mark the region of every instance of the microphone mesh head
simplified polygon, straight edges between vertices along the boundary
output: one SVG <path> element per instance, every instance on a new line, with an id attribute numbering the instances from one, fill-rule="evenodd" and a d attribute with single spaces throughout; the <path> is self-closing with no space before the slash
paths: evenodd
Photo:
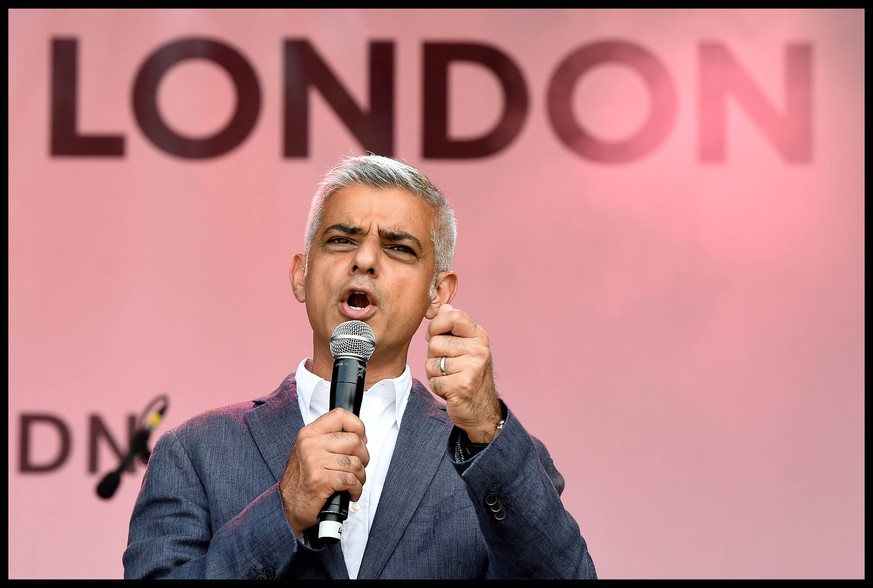
<path id="1" fill-rule="evenodd" d="M 358 320 L 350 320 L 342 323 L 335 328 L 330 340 L 331 353 L 335 358 L 340 356 L 351 355 L 368 361 L 375 350 L 376 345 L 374 332 L 368 324 Z"/>

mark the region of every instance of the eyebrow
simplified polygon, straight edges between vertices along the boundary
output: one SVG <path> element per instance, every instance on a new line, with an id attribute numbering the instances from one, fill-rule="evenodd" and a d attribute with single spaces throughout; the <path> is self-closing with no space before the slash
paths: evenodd
<path id="1" fill-rule="evenodd" d="M 391 230 L 380 229 L 379 234 L 380 238 L 391 242 L 399 242 L 408 241 L 412 243 L 421 250 L 423 247 L 421 241 L 416 237 L 408 232 Z M 333 232 L 337 232 L 352 236 L 364 233 L 363 228 L 355 226 L 348 225 L 341 223 L 337 223 L 325 228 L 323 233 L 326 234 Z"/>

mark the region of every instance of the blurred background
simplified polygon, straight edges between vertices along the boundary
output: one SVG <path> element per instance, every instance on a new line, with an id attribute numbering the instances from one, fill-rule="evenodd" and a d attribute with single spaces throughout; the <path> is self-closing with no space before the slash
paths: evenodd
<path id="1" fill-rule="evenodd" d="M 500 393 L 528 430 L 546 443 L 566 480 L 565 505 L 579 523 L 601 578 L 862 578 L 864 574 L 864 10 L 762 10 L 12 9 L 8 11 L 9 289 L 9 578 L 121 578 L 128 522 L 145 466 L 138 457 L 110 499 L 94 491 L 105 474 L 117 468 L 133 433 L 161 394 L 169 403 L 149 442 L 202 410 L 270 393 L 311 351 L 305 308 L 294 300 L 287 277 L 293 254 L 301 249 L 308 203 L 322 173 L 342 155 L 371 151 L 405 160 L 425 171 L 446 193 L 459 215 L 459 238 L 454 267 L 461 279 L 455 305 L 469 312 L 490 335 Z M 409 357 L 413 375 L 424 380 L 424 324 Z"/>

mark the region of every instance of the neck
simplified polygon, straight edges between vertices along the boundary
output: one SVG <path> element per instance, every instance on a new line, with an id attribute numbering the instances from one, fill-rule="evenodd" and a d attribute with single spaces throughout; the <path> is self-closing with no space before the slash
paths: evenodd
<path id="1" fill-rule="evenodd" d="M 386 361 L 375 353 L 367 363 L 367 368 L 365 382 L 365 389 L 369 389 L 373 385 L 382 380 L 397 378 L 405 371 L 407 363 L 405 354 Z M 314 374 L 329 382 L 332 378 L 334 359 L 332 354 L 315 350 L 312 358 L 305 366 Z"/>

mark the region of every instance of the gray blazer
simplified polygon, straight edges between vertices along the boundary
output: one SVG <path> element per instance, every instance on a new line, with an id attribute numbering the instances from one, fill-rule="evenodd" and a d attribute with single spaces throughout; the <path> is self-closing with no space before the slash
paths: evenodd
<path id="1" fill-rule="evenodd" d="M 449 440 L 453 427 L 444 407 L 418 380 L 414 380 L 393 456 L 358 575 L 362 579 L 596 578 L 595 568 L 577 524 L 559 500 L 565 483 L 541 441 L 529 435 L 509 410 L 502 433 L 478 455 L 463 464 L 456 464 Z M 340 543 L 312 548 L 296 537 L 285 519 L 278 484 L 302 421 L 292 372 L 273 393 L 258 399 L 208 411 L 161 435 L 154 447 L 130 521 L 128 544 L 123 556 L 124 578 L 348 578 Z"/>

